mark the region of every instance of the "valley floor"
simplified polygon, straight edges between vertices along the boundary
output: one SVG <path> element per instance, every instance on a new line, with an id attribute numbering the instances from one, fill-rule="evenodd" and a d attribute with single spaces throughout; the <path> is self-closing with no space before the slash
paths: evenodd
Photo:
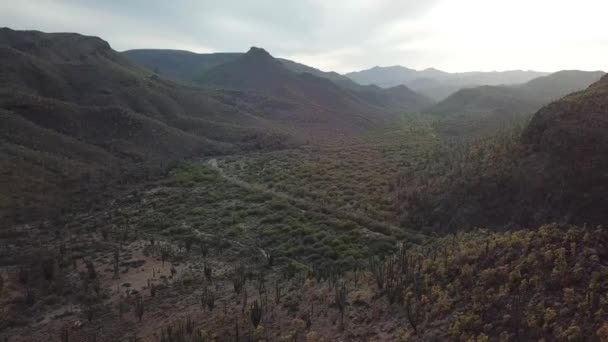
<path id="1" fill-rule="evenodd" d="M 553 225 L 501 233 L 479 230 L 440 237 L 401 224 L 391 201 L 391 184 L 398 173 L 426 154 L 437 141 L 431 131 L 398 126 L 335 146 L 307 146 L 288 150 L 228 156 L 189 162 L 173 170 L 169 177 L 130 188 L 106 204 L 90 212 L 69 214 L 60 219 L 17 226 L 2 231 L 0 249 L 0 308 L 0 337 L 13 341 L 242 341 L 256 340 L 277 341 L 495 340 L 608 340 L 607 257 L 608 236 L 603 230 Z"/>

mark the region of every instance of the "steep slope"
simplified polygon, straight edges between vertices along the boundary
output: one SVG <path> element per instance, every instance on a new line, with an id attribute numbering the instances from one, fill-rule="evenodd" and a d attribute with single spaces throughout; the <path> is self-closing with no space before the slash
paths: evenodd
<path id="1" fill-rule="evenodd" d="M 134 63 L 141 65 L 160 74 L 168 76 L 177 80 L 186 81 L 192 81 L 210 69 L 217 66 L 232 61 L 245 53 L 206 53 L 201 54 L 188 51 L 159 49 L 137 49 L 122 52 L 122 54 Z M 309 73 L 319 77 L 329 79 L 336 82 L 342 82 L 355 83 L 347 77 L 334 72 L 325 72 L 315 68 L 283 58 L 277 58 L 286 68 L 296 73 Z"/>
<path id="2" fill-rule="evenodd" d="M 606 157 L 608 150 L 608 76 L 604 76 L 601 80 L 591 86 L 587 90 L 570 95 L 543 108 L 534 117 L 522 135 L 522 142 L 530 151 L 530 158 L 538 161 L 538 174 L 543 176 L 542 183 L 538 185 L 540 191 L 549 191 L 553 193 L 550 214 L 554 215 L 559 212 L 580 222 L 599 223 L 606 223 L 608 216 L 605 209 L 607 203 L 605 194 L 608 190 L 608 161 Z"/>
<path id="3" fill-rule="evenodd" d="M 161 74 L 183 81 L 189 82 L 200 79 L 205 72 L 214 67 L 232 61 L 244 54 L 240 53 L 197 54 L 192 52 L 172 50 L 155 50 L 135 50 L 125 51 L 123 54 L 132 61 Z M 286 69 L 296 74 L 310 74 L 320 78 L 329 80 L 341 87 L 355 93 L 367 102 L 376 106 L 385 107 L 393 110 L 408 111 L 415 111 L 430 106 L 433 101 L 404 87 L 396 87 L 386 90 L 376 86 L 362 86 L 347 77 L 334 72 L 327 72 L 283 58 L 276 58 Z"/>
<path id="4" fill-rule="evenodd" d="M 493 114 L 534 112 L 551 101 L 562 97 L 570 93 L 584 89 L 601 78 L 605 74 L 601 71 L 590 72 L 570 70 L 557 72 L 550 75 L 537 78 L 521 85 L 507 86 L 484 86 L 463 89 L 453 94 L 446 99 L 425 110 L 430 113 L 446 116 L 458 114 L 480 113 Z"/>
<path id="5" fill-rule="evenodd" d="M 281 58 L 277 58 L 287 69 L 293 72 L 300 74 L 304 73 L 308 73 L 318 77 L 328 79 L 342 85 L 349 84 L 357 84 L 347 77 L 333 71 L 327 72 L 293 61 L 287 59 Z"/>
<path id="6" fill-rule="evenodd" d="M 605 73 L 602 71 L 593 71 L 589 72 L 576 70 L 563 70 L 552 74 L 534 79 L 516 88 L 521 89 L 529 93 L 547 103 L 558 99 L 568 94 L 585 89 L 602 78 Z"/>
<path id="7" fill-rule="evenodd" d="M 446 99 L 425 110 L 428 113 L 444 116 L 463 114 L 485 114 L 489 115 L 494 114 L 524 113 L 534 111 L 534 107 L 538 105 L 541 100 L 521 89 L 501 86 L 481 86 L 479 87 L 462 89 L 451 95 Z"/>
<path id="8" fill-rule="evenodd" d="M 420 96 L 403 88 L 379 96 L 373 93 L 384 93 L 382 89 L 369 93 L 368 89 L 355 88 L 351 89 L 340 86 L 325 78 L 321 78 L 309 73 L 297 74 L 286 68 L 284 64 L 262 49 L 252 48 L 249 52 L 233 61 L 218 66 L 206 72 L 199 81 L 212 87 L 232 91 L 242 91 L 269 96 L 286 104 L 281 108 L 264 108 L 264 114 L 268 117 L 292 123 L 300 127 L 312 126 L 331 134 L 351 134 L 372 127 L 385 124 L 394 118 L 397 113 L 406 110 L 416 110 L 421 108 L 421 104 L 428 103 Z M 400 104 L 399 108 L 392 107 L 396 103 Z M 366 96 L 361 96 L 364 91 Z M 366 97 L 372 97 L 373 101 Z"/>
<path id="9" fill-rule="evenodd" d="M 197 155 L 224 153 L 241 147 L 258 146 L 266 133 L 272 131 L 272 124 L 223 102 L 222 94 L 196 88 L 183 86 L 164 80 L 132 64 L 101 39 L 68 33 L 49 34 L 35 31 L 15 31 L 5 28 L 0 30 L 0 86 L 2 182 L 3 189 L 11 190 L 0 195 L 0 216 L 17 219 L 25 213 L 28 219 L 38 214 L 47 214 L 66 207 L 83 192 L 96 193 L 113 182 L 145 177 L 161 172 L 180 159 Z"/>
<path id="10" fill-rule="evenodd" d="M 460 90 L 439 103 L 428 108 L 427 112 L 441 116 L 443 120 L 437 123 L 438 130 L 445 135 L 456 136 L 477 136 L 490 133 L 501 127 L 520 120 L 524 120 L 532 113 L 551 101 L 575 91 L 581 90 L 600 79 L 604 72 L 565 71 L 561 71 L 550 75 L 537 78 L 522 85 L 508 86 L 484 86 Z"/>
<path id="11" fill-rule="evenodd" d="M 515 225 L 531 226 L 553 221 L 595 225 L 608 223 L 608 216 L 605 209 L 607 202 L 605 194 L 608 190 L 608 163 L 605 156 L 608 151 L 608 75 L 584 91 L 572 94 L 539 110 L 521 135 L 517 132 L 487 139 L 464 148 L 440 150 L 430 156 L 428 161 L 417 166 L 405 174 L 397 181 L 398 204 L 405 222 L 412 222 L 423 226 L 427 225 L 443 230 L 477 226 L 500 227 Z"/>

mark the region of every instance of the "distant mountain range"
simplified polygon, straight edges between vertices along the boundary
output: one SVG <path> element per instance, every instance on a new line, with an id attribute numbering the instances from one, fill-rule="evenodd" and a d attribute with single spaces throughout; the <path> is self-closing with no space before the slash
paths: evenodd
<path id="1" fill-rule="evenodd" d="M 518 121 L 524 121 L 543 106 L 566 95 L 584 89 L 601 78 L 605 72 L 590 72 L 570 70 L 557 72 L 546 76 L 539 77 L 520 85 L 504 86 L 483 86 L 461 89 L 444 100 L 426 109 L 425 112 L 436 115 L 441 119 L 435 122 L 435 127 L 439 133 L 446 137 L 457 137 L 461 138 L 482 136 L 493 133 L 498 129 L 509 126 Z"/>
<path id="2" fill-rule="evenodd" d="M 413 90 L 425 95 L 437 101 L 441 101 L 451 94 L 460 89 L 484 85 L 499 85 L 518 84 L 526 82 L 538 77 L 547 75 L 548 73 L 532 71 L 524 71 L 518 70 L 498 72 L 474 72 L 450 73 L 431 68 L 420 71 L 401 66 L 377 67 L 361 71 L 349 73 L 345 75 L 356 82 L 362 84 L 374 84 L 383 87 L 392 87 L 398 85 L 405 85 Z"/>
<path id="3" fill-rule="evenodd" d="M 263 49 L 253 47 L 247 54 L 237 53 L 201 54 L 176 50 L 133 50 L 122 52 L 132 61 L 164 75 L 182 81 L 233 90 L 245 90 L 259 92 L 279 98 L 289 98 L 298 102 L 329 109 L 346 105 L 355 113 L 361 111 L 381 113 L 387 111 L 418 111 L 433 104 L 432 100 L 411 90 L 403 85 L 386 89 L 376 86 L 363 86 L 340 74 L 333 72 L 325 72 L 309 66 L 285 59 L 275 58 Z M 184 65 L 188 66 L 190 72 L 185 71 Z"/>
<path id="4" fill-rule="evenodd" d="M 68 33 L 51 34 L 34 31 L 17 31 L 0 28 L 0 175 L 0 186 L 7 191 L 0 192 L 0 217 L 18 220 L 21 215 L 47 214 L 51 211 L 69 207 L 86 193 L 96 193 L 114 183 L 161 173 L 180 160 L 194 156 L 229 153 L 252 149 L 278 148 L 308 140 L 329 141 L 387 125 L 405 112 L 430 112 L 447 118 L 470 112 L 499 117 L 529 111 L 570 92 L 581 89 L 603 74 L 568 71 L 540 77 L 520 85 L 504 86 L 487 86 L 460 91 L 439 104 L 403 85 L 386 88 L 375 85 L 361 85 L 340 74 L 322 71 L 293 61 L 275 58 L 262 48 L 253 48 L 246 53 L 202 54 L 170 50 L 140 50 L 118 53 L 100 38 Z M 464 73 L 460 79 L 475 79 L 480 82 L 497 82 L 497 78 L 507 75 L 512 82 L 532 76 L 528 71 L 502 74 Z M 426 76 L 455 82 L 456 77 L 431 68 L 423 72 Z M 564 100 L 564 106 L 580 96 L 575 94 Z M 565 121 L 557 120 L 553 126 L 560 127 Z M 588 118 L 603 125 L 601 118 Z M 597 103 L 601 111 L 604 105 L 599 98 Z M 548 140 L 554 133 L 542 133 Z M 593 104 L 594 96 L 585 99 Z M 594 125 L 585 128 L 594 132 Z"/>
<path id="5" fill-rule="evenodd" d="M 426 110 L 427 112 L 447 116 L 451 115 L 479 113 L 490 114 L 507 114 L 532 113 L 538 110 L 542 106 L 573 92 L 582 90 L 600 79 L 605 73 L 600 71 L 590 72 L 571 70 L 558 72 L 545 76 L 539 77 L 520 85 L 504 86 L 484 86 L 462 89 Z"/>

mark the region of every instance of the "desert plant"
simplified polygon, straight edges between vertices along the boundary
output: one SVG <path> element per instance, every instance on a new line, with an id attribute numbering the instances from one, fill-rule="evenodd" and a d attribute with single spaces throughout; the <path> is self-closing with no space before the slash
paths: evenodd
<path id="1" fill-rule="evenodd" d="M 26 286 L 24 300 L 27 305 L 30 306 L 34 305 L 36 298 L 35 292 L 33 290 L 30 286 Z"/>
<path id="2" fill-rule="evenodd" d="M 144 312 L 144 301 L 142 296 L 140 295 L 138 295 L 135 301 L 135 313 L 137 316 L 139 321 L 141 323 Z"/>
<path id="3" fill-rule="evenodd" d="M 209 248 L 206 242 L 204 241 L 200 241 L 199 244 L 200 249 L 203 256 L 205 258 L 207 257 L 209 252 Z"/>
<path id="4" fill-rule="evenodd" d="M 246 281 L 244 267 L 243 265 L 239 265 L 234 271 L 232 275 L 232 277 L 233 287 L 236 293 L 236 294 L 240 294 L 243 288 L 245 281 Z"/>
<path id="5" fill-rule="evenodd" d="M 203 290 L 201 297 L 201 304 L 203 307 L 207 306 L 210 311 L 213 311 L 215 302 L 215 294 L 206 287 Z"/>
<path id="6" fill-rule="evenodd" d="M 21 284 L 25 286 L 26 285 L 28 284 L 29 280 L 29 273 L 30 275 L 29 269 L 23 266 L 20 266 L 18 272 L 18 279 Z"/>
<path id="7" fill-rule="evenodd" d="M 204 266 L 204 272 L 205 276 L 209 282 L 210 281 L 212 280 L 212 270 L 211 266 L 207 263 L 205 263 Z"/>
<path id="8" fill-rule="evenodd" d="M 118 279 L 119 277 L 119 261 L 120 257 L 119 250 L 117 247 L 114 251 L 113 257 L 114 276 L 113 275 L 114 279 Z"/>
<path id="9" fill-rule="evenodd" d="M 369 259 L 368 267 L 373 276 L 376 281 L 377 287 L 381 292 L 384 288 L 384 283 L 386 278 L 385 273 L 385 266 L 383 261 L 377 256 L 374 256 Z"/>
<path id="10" fill-rule="evenodd" d="M 335 289 L 335 293 L 334 302 L 340 313 L 341 321 L 341 326 L 343 329 L 344 325 L 344 313 L 346 308 L 347 302 L 347 291 L 345 282 L 342 281 Z"/>
<path id="11" fill-rule="evenodd" d="M 69 342 L 69 331 L 68 327 L 64 326 L 61 328 L 60 335 L 60 341 L 63 342 Z"/>
<path id="12" fill-rule="evenodd" d="M 91 322 L 94 316 L 94 309 L 93 305 L 89 303 L 88 305 L 87 303 L 86 312 L 87 319 L 90 323 Z"/>
<path id="13" fill-rule="evenodd" d="M 247 289 L 245 286 L 243 289 L 243 298 L 242 309 L 242 313 L 244 313 L 247 306 L 248 298 L 248 294 Z"/>
<path id="14" fill-rule="evenodd" d="M 275 281 L 275 303 L 278 304 L 280 303 L 281 295 L 281 289 L 280 284 L 278 279 L 276 280 Z"/>
<path id="15" fill-rule="evenodd" d="M 92 261 L 90 260 L 85 260 L 85 264 L 87 268 L 88 279 L 92 280 L 97 278 L 97 275 L 95 267 Z"/>
<path id="16" fill-rule="evenodd" d="M 51 258 L 45 258 L 41 261 L 41 265 L 40 263 L 42 273 L 45 280 L 49 281 L 53 279 L 55 271 L 55 263 L 53 259 Z"/>
<path id="17" fill-rule="evenodd" d="M 261 320 L 262 316 L 262 309 L 260 305 L 259 304 L 258 300 L 255 300 L 251 307 L 250 316 L 251 321 L 255 329 L 256 328 L 257 328 Z"/>

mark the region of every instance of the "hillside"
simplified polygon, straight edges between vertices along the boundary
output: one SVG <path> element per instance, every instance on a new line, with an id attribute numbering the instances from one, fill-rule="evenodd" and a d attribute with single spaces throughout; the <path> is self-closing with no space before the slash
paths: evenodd
<path id="1" fill-rule="evenodd" d="M 592 84 L 601 79 L 605 72 L 601 71 L 591 71 L 591 72 L 575 70 L 562 70 L 546 76 L 536 78 L 517 87 L 543 100 L 545 104 L 559 99 L 564 96 L 574 92 L 584 90 Z"/>
<path id="2" fill-rule="evenodd" d="M 534 112 L 542 106 L 573 92 L 582 90 L 600 79 L 605 74 L 599 71 L 593 72 L 571 70 L 557 72 L 549 75 L 536 78 L 521 85 L 507 86 L 484 86 L 460 90 L 439 103 L 429 108 L 427 112 L 444 116 L 456 114 L 479 113 L 489 114 L 494 113 L 500 114 L 505 113 L 529 113 Z"/>
<path id="3" fill-rule="evenodd" d="M 436 101 L 441 101 L 460 89 L 486 85 L 498 85 L 517 84 L 524 83 L 533 79 L 548 74 L 543 72 L 517 70 L 498 72 L 472 72 L 450 73 L 432 68 L 421 70 L 416 70 L 400 66 L 381 67 L 377 66 L 373 68 L 356 72 L 352 72 L 345 75 L 356 82 L 363 85 L 375 84 L 381 87 L 393 87 L 399 85 L 404 85 L 411 89 Z"/>
<path id="4" fill-rule="evenodd" d="M 403 87 L 386 93 L 382 89 L 380 97 L 365 90 L 365 96 L 361 96 L 358 88 L 354 90 L 342 87 L 327 79 L 318 77 L 310 73 L 297 74 L 286 68 L 282 63 L 261 48 L 252 48 L 248 53 L 234 60 L 211 69 L 201 76 L 199 82 L 218 89 L 243 91 L 272 97 L 287 104 L 285 108 L 266 108 L 264 114 L 271 118 L 283 120 L 296 125 L 313 125 L 330 133 L 351 134 L 372 127 L 379 127 L 396 118 L 397 114 L 403 111 L 417 111 L 423 104 L 428 104 L 427 100 Z"/>
<path id="5" fill-rule="evenodd" d="M 133 50 L 122 53 L 133 62 L 155 71 L 185 82 L 199 81 L 205 78 L 205 73 L 216 66 L 233 61 L 244 54 L 240 53 L 197 54 L 191 52 L 172 50 L 151 50 Z M 362 86 L 347 77 L 334 72 L 327 72 L 296 62 L 282 58 L 274 58 L 288 70 L 298 75 L 309 74 L 319 78 L 329 80 L 347 91 L 353 92 L 358 97 L 372 105 L 399 111 L 417 111 L 422 108 L 432 105 L 433 101 L 402 86 L 397 86 L 387 90 L 376 86 Z"/>
<path id="6" fill-rule="evenodd" d="M 134 63 L 141 65 L 162 75 L 168 76 L 177 80 L 186 81 L 192 81 L 199 77 L 208 70 L 214 67 L 232 61 L 245 53 L 196 53 L 188 51 L 176 50 L 148 49 L 137 49 L 122 52 L 122 54 Z M 325 72 L 315 68 L 283 58 L 277 58 L 286 68 L 298 74 L 305 73 L 309 73 L 322 78 L 326 78 L 336 82 L 355 83 L 347 77 L 334 72 Z"/>
<path id="7" fill-rule="evenodd" d="M 436 126 L 441 133 L 447 136 L 477 136 L 491 133 L 498 129 L 526 119 L 534 112 L 550 102 L 573 92 L 584 89 L 601 78 L 603 72 L 573 71 L 560 71 L 547 76 L 539 77 L 521 85 L 507 86 L 484 86 L 459 90 L 448 98 L 426 109 L 426 112 L 438 115 L 441 119 Z"/>
<path id="8" fill-rule="evenodd" d="M 2 187 L 10 191 L 3 192 L 0 199 L 0 212 L 3 217 L 30 219 L 38 213 L 51 213 L 64 208 L 87 192 L 89 197 L 115 181 L 146 177 L 162 172 L 180 159 L 197 155 L 224 153 L 259 143 L 274 125 L 232 106 L 221 102 L 221 94 L 176 84 L 162 79 L 132 64 L 101 39 L 68 33 L 49 34 L 33 31 L 15 31 L 5 28 L 0 30 L 0 106 L 2 122 Z M 255 135 L 259 141 L 250 141 Z"/>
<path id="9" fill-rule="evenodd" d="M 518 88 L 499 86 L 481 86 L 479 87 L 461 89 L 444 100 L 425 110 L 426 112 L 442 116 L 447 116 L 463 114 L 484 114 L 488 115 L 497 114 L 526 113 L 533 112 L 535 107 L 541 100 L 536 98 L 531 94 Z"/>
<path id="10" fill-rule="evenodd" d="M 465 147 L 451 148 L 444 147 L 429 155 L 428 160 L 417 165 L 402 175 L 396 186 L 399 199 L 397 205 L 403 217 L 415 224 L 441 230 L 451 230 L 457 227 L 506 227 L 514 225 L 532 226 L 552 221 L 582 224 L 606 224 L 608 220 L 604 209 L 607 203 L 605 199 L 608 165 L 603 157 L 608 150 L 606 136 L 608 129 L 608 76 L 601 79 L 585 90 L 565 97 L 544 107 L 536 113 L 523 132 L 516 131 L 482 140 Z"/>
<path id="11" fill-rule="evenodd" d="M 223 53 L 199 54 L 188 51 L 174 50 L 146 49 L 140 49 L 136 50 L 130 50 L 122 52 L 124 56 L 134 63 L 147 67 L 160 75 L 183 81 L 191 81 L 196 75 L 200 75 L 209 69 L 232 60 L 243 54 L 239 53 Z"/>

